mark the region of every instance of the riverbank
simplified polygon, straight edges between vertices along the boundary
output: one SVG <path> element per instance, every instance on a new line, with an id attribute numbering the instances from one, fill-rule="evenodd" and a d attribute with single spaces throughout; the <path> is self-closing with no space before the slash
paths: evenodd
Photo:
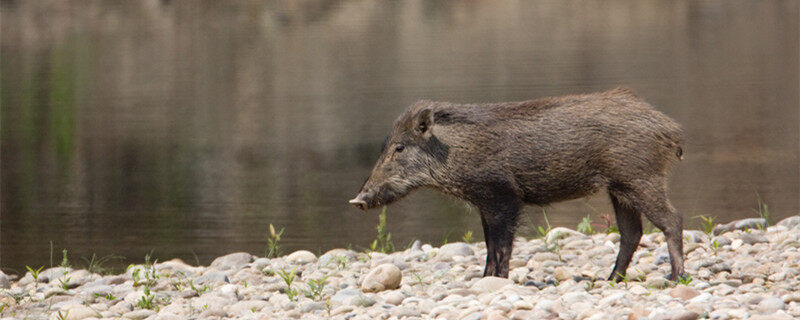
<path id="1" fill-rule="evenodd" d="M 664 280 L 670 266 L 662 233 L 645 234 L 632 262 L 626 281 L 615 283 L 605 281 L 614 264 L 619 238 L 617 233 L 587 235 L 565 228 L 555 228 L 541 239 L 516 239 L 509 279 L 481 278 L 486 249 L 483 243 L 450 243 L 438 248 L 417 242 L 408 249 L 390 254 L 357 252 L 336 248 L 318 257 L 306 250 L 271 259 L 255 257 L 247 253 L 235 253 L 217 258 L 208 266 L 191 266 L 177 259 L 131 267 L 121 275 L 103 275 L 60 267 L 28 273 L 15 281 L 0 273 L 0 316 L 4 319 L 81 319 L 104 318 L 146 319 L 225 318 L 258 319 L 289 318 L 316 319 L 405 319 L 428 318 L 461 319 L 690 319 L 790 319 L 800 317 L 800 216 L 793 216 L 767 228 L 759 228 L 762 219 L 746 219 L 719 226 L 710 235 L 696 230 L 685 231 L 686 270 L 693 279 L 682 284 Z"/>

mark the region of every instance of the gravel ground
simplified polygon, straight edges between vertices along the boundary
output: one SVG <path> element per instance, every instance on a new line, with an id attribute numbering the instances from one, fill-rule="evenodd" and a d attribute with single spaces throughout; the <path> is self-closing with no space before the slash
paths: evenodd
<path id="1" fill-rule="evenodd" d="M 391 254 L 355 252 L 343 249 L 334 249 L 318 257 L 307 251 L 298 251 L 286 256 L 271 259 L 255 257 L 247 253 L 235 253 L 217 258 L 210 266 L 191 266 L 177 259 L 129 268 L 124 275 L 103 275 L 60 267 L 42 270 L 36 281 L 30 272 L 17 280 L 0 273 L 0 316 L 4 319 L 198 319 L 213 318 L 274 319 L 292 318 L 311 319 L 567 319 L 800 319 L 800 216 L 793 216 L 763 230 L 757 226 L 761 219 L 746 219 L 718 226 L 710 236 L 697 230 L 685 231 L 686 270 L 693 278 L 686 286 L 664 280 L 669 268 L 666 246 L 662 233 L 645 234 L 630 267 L 627 282 L 613 283 L 603 280 L 612 269 L 619 240 L 618 233 L 586 235 L 564 228 L 555 228 L 543 239 L 515 241 L 509 279 L 481 278 L 485 251 L 484 244 L 449 243 L 439 248 L 417 242 L 409 249 Z M 296 270 L 291 288 L 280 275 L 290 276 Z"/>

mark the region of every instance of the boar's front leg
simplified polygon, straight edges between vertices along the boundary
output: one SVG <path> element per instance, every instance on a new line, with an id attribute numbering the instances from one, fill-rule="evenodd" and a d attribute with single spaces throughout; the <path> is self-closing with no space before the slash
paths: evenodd
<path id="1" fill-rule="evenodd" d="M 496 202 L 480 207 L 481 218 L 487 250 L 486 264 L 484 274 L 484 276 L 493 276 L 507 278 L 509 270 L 509 262 L 511 255 L 515 228 L 520 207 L 514 200 L 505 199 L 503 202 Z"/>

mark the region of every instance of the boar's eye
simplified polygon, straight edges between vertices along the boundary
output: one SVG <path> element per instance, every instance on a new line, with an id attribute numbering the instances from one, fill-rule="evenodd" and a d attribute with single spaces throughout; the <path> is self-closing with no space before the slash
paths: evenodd
<path id="1" fill-rule="evenodd" d="M 397 151 L 398 153 L 403 151 L 405 147 L 402 145 L 400 145 L 396 147 L 395 149 L 396 153 Z"/>

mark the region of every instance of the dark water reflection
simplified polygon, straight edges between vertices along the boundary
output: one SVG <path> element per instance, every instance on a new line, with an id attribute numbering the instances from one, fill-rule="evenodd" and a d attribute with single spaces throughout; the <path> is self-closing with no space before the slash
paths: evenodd
<path id="1" fill-rule="evenodd" d="M 374 236 L 375 215 L 358 212 L 346 203 L 367 175 L 394 117 L 407 105 L 420 98 L 466 102 L 521 100 L 542 96 L 602 90 L 626 83 L 685 126 L 689 137 L 685 158 L 673 176 L 671 197 L 690 225 L 697 225 L 695 214 L 716 216 L 723 221 L 752 216 L 758 191 L 776 218 L 798 214 L 800 187 L 798 164 L 798 6 L 796 1 L 597 1 L 477 1 L 455 2 L 293 1 L 277 3 L 204 1 L 2 1 L 2 211 L 0 265 L 12 269 L 49 263 L 49 240 L 58 248 L 69 248 L 72 257 L 117 253 L 138 261 L 151 250 L 162 259 L 178 256 L 193 263 L 193 251 L 202 263 L 231 250 L 263 254 L 267 224 L 285 226 L 286 251 L 304 247 L 319 251 L 342 246 L 366 247 Z M 439 244 L 448 232 L 453 240 L 469 229 L 480 235 L 479 218 L 460 203 L 424 190 L 389 208 L 389 229 L 399 246 L 417 238 Z M 587 212 L 611 213 L 605 195 L 549 207 L 551 223 L 573 227 Z M 531 208 L 521 232 L 530 235 L 530 223 L 543 224 L 539 209 Z"/>

